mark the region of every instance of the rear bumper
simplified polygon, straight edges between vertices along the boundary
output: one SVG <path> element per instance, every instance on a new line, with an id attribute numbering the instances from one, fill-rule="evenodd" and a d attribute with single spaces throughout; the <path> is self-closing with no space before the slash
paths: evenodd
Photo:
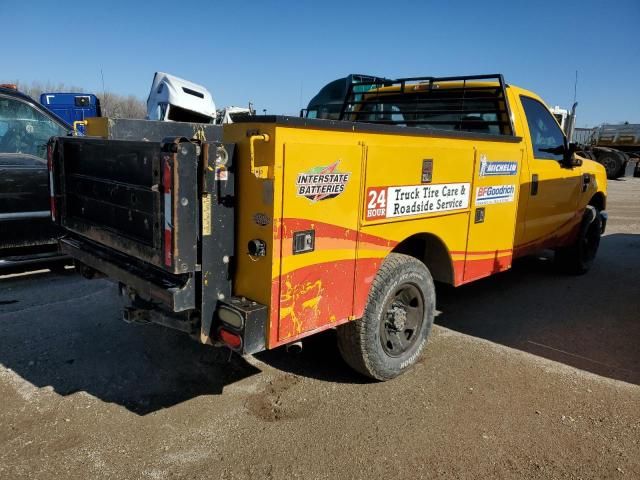
<path id="1" fill-rule="evenodd" d="M 223 330 L 238 339 L 238 345 L 226 345 L 243 354 L 251 354 L 264 350 L 266 343 L 266 336 L 268 321 L 268 310 L 266 306 L 242 297 L 228 297 L 223 300 L 218 297 L 201 298 L 201 303 L 196 306 L 196 287 L 201 283 L 198 278 L 200 271 L 175 276 L 113 250 L 85 240 L 68 237 L 60 240 L 61 250 L 72 257 L 77 261 L 77 270 L 86 276 L 92 277 L 89 273 L 98 273 L 122 285 L 121 292 L 127 301 L 123 311 L 123 319 L 128 322 L 139 323 L 154 323 L 185 332 L 202 341 L 203 337 L 197 334 L 202 326 L 199 321 L 202 317 L 205 305 L 210 304 L 212 327 L 204 332 L 215 345 L 227 344 L 219 339 Z M 238 323 L 232 324 L 222 322 L 215 313 L 220 302 L 239 319 Z"/>
<path id="2" fill-rule="evenodd" d="M 59 241 L 62 252 L 72 257 L 84 266 L 133 289 L 142 297 L 150 301 L 162 303 L 169 311 L 177 313 L 195 309 L 195 280 L 193 274 L 174 276 L 161 271 L 156 271 L 150 266 L 114 251 L 85 241 L 81 241 L 73 238 L 64 238 Z"/>

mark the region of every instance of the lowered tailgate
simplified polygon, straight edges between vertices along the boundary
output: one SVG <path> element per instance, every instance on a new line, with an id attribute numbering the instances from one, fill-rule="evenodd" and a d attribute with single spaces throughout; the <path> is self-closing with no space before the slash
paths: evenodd
<path id="1" fill-rule="evenodd" d="M 59 137 L 49 144 L 49 159 L 51 180 L 52 214 L 57 222 L 69 232 L 152 265 L 171 274 L 182 274 L 195 271 L 197 261 L 198 209 L 198 145 L 178 139 L 165 143 L 152 142 L 107 140 L 77 137 Z"/>

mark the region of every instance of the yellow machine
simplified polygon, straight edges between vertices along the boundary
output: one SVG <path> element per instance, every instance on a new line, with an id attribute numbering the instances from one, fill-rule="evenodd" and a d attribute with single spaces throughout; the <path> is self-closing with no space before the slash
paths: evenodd
<path id="1" fill-rule="evenodd" d="M 227 182 L 235 174 L 233 256 L 230 280 L 233 301 L 219 293 L 212 320 L 206 318 L 203 298 L 189 313 L 201 342 L 226 345 L 244 353 L 257 350 L 246 346 L 251 320 L 237 301 L 265 307 L 265 319 L 258 331 L 260 349 L 280 346 L 329 328 L 338 327 L 339 347 L 348 364 L 364 374 L 380 380 L 391 379 L 415 363 L 424 346 L 432 324 L 435 305 L 434 280 L 457 286 L 509 269 L 514 259 L 547 248 L 555 250 L 559 265 L 575 273 L 585 273 L 593 262 L 605 224 L 606 176 L 602 165 L 576 157 L 551 113 L 536 94 L 504 83 L 500 75 L 390 80 L 378 78 L 347 84 L 341 104 L 321 104 L 305 118 L 265 117 L 224 126 L 223 143 L 235 146 L 233 167 L 216 157 L 205 159 L 199 168 L 215 172 L 216 181 Z M 217 231 L 207 212 L 217 210 L 204 190 L 199 197 L 201 240 Z M 127 284 L 127 280 L 77 250 L 77 246 L 65 250 L 90 267 Z M 128 293 L 148 301 L 150 295 L 134 285 Z M 202 285 L 213 272 L 202 262 Z M 179 213 L 175 204 L 172 211 L 174 221 Z"/>

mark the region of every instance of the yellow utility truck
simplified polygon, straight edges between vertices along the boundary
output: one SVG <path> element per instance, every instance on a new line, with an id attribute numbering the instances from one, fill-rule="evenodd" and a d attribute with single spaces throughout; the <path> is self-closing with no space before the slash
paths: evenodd
<path id="1" fill-rule="evenodd" d="M 53 138 L 48 145 L 53 217 L 66 233 L 61 242 L 62 250 L 76 259 L 78 269 L 88 277 L 106 276 L 119 283 L 125 302 L 123 316 L 126 321 L 156 323 L 184 331 L 203 343 L 227 347 L 244 354 L 282 346 L 330 328 L 337 328 L 339 348 L 348 364 L 363 374 L 382 381 L 393 378 L 413 365 L 423 350 L 433 322 L 436 303 L 434 281 L 459 286 L 509 269 L 515 258 L 553 248 L 559 267 L 573 273 L 585 273 L 593 262 L 606 221 L 606 176 L 602 165 L 577 157 L 548 108 L 536 94 L 504 83 L 501 74 L 446 78 L 383 79 L 374 77 L 341 80 L 302 117 L 258 116 L 224 126 L 220 139 L 169 138 L 157 143 L 74 137 Z"/>

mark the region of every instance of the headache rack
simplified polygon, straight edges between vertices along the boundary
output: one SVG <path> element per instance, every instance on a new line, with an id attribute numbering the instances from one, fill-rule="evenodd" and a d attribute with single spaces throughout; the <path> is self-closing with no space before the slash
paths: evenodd
<path id="1" fill-rule="evenodd" d="M 514 133 L 504 80 L 501 74 L 445 77 L 416 77 L 391 80 L 378 78 L 351 83 L 348 87 L 338 119 L 346 121 L 445 130 L 462 131 L 500 135 L 514 135 Z"/>

